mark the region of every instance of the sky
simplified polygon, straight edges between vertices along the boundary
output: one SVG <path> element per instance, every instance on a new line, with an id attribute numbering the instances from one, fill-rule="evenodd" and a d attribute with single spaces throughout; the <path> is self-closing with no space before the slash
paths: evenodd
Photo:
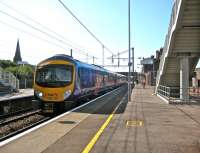
<path id="1" fill-rule="evenodd" d="M 19 38 L 22 60 L 35 65 L 47 58 L 56 54 L 70 54 L 70 49 L 73 49 L 73 57 L 84 62 L 93 63 L 93 58 L 95 64 L 102 65 L 102 45 L 91 36 L 64 7 L 57 0 L 0 0 L 0 59 L 8 59 L 13 60 L 17 42 Z M 61 0 L 76 16 L 110 51 L 105 50 L 105 65 L 112 65 L 111 56 L 127 50 L 128 48 L 128 0 Z M 165 38 L 169 24 L 173 0 L 131 0 L 131 47 L 134 47 L 135 61 L 135 70 L 140 72 L 139 57 L 150 57 L 151 55 L 155 55 L 155 51 L 164 45 Z M 118 68 L 106 67 L 113 71 L 128 71 L 128 67 L 122 67 Z M 119 55 L 122 58 L 128 58 L 128 52 Z M 120 65 L 127 65 L 127 60 L 120 60 Z M 114 60 L 113 65 L 117 65 L 117 60 Z"/>

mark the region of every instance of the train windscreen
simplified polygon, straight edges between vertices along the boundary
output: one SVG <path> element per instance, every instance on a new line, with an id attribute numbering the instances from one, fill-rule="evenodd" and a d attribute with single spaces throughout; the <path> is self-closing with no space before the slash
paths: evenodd
<path id="1" fill-rule="evenodd" d="M 48 65 L 40 67 L 37 68 L 36 75 L 36 80 L 35 78 L 36 84 L 37 84 L 44 87 L 63 87 L 70 84 L 72 81 L 72 77 L 73 71 L 72 66 L 66 65 L 62 65 L 55 64 L 51 65 Z"/>

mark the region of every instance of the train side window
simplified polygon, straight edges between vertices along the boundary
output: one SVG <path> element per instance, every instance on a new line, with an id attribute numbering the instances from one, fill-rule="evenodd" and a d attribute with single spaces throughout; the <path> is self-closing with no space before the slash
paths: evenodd
<path id="1" fill-rule="evenodd" d="M 95 87 L 96 81 L 96 74 L 95 70 L 92 70 L 92 87 Z"/>
<path id="2" fill-rule="evenodd" d="M 87 81 L 85 85 L 85 87 L 89 88 L 90 86 L 91 79 L 90 78 L 90 70 L 86 69 L 85 70 L 85 78 Z"/>
<path id="3" fill-rule="evenodd" d="M 83 70 L 84 69 L 80 68 L 80 84 L 82 89 L 83 87 L 83 80 L 84 82 L 83 77 Z"/>
<path id="4" fill-rule="evenodd" d="M 88 88 L 93 86 L 93 81 L 92 70 L 91 69 L 81 68 L 80 72 L 82 73 L 80 73 L 81 87 L 84 88 Z"/>
<path id="5" fill-rule="evenodd" d="M 105 84 L 108 83 L 108 74 L 105 73 L 104 76 L 104 82 Z"/>
<path id="6" fill-rule="evenodd" d="M 95 85 L 95 75 L 94 70 L 90 69 L 88 69 L 88 79 L 89 77 L 88 82 L 88 87 L 94 87 Z"/>
<path id="7" fill-rule="evenodd" d="M 77 76 L 78 74 L 77 79 L 77 83 L 80 88 L 81 88 L 81 69 L 79 67 L 78 71 Z"/>
<path id="8" fill-rule="evenodd" d="M 85 88 L 85 73 L 84 68 L 80 68 L 80 76 L 81 84 L 81 88 Z"/>

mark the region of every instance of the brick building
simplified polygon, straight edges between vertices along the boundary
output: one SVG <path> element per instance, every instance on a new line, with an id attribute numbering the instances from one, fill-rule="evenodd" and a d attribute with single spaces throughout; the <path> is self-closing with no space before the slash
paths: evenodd
<path id="1" fill-rule="evenodd" d="M 141 61 L 141 65 L 143 66 L 142 69 L 142 73 L 143 73 L 146 80 L 146 84 L 149 85 L 154 86 L 156 82 L 156 78 L 157 72 L 159 68 L 160 58 L 162 54 L 163 48 L 160 48 L 162 49 L 156 51 L 156 56 L 155 58 L 152 54 L 152 56 L 147 58 L 143 58 Z"/>

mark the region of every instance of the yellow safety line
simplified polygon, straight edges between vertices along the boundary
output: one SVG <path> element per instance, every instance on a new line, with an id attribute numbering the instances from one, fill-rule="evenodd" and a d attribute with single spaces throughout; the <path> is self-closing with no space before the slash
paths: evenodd
<path id="1" fill-rule="evenodd" d="M 92 149 L 94 145 L 97 141 L 100 136 L 103 132 L 104 130 L 107 126 L 111 120 L 114 114 L 118 108 L 120 106 L 126 95 L 122 98 L 122 100 L 121 101 L 111 114 L 109 116 L 105 122 L 101 127 L 99 130 L 92 139 L 82 152 L 83 153 L 89 153 L 91 149 Z"/>
<path id="2" fill-rule="evenodd" d="M 89 153 L 90 151 L 93 147 L 96 142 L 101 134 L 102 134 L 104 130 L 107 126 L 111 120 L 113 116 L 113 114 L 109 115 L 109 116 L 106 121 L 101 127 L 94 137 L 92 139 L 90 142 L 83 151 L 82 153 Z"/>

